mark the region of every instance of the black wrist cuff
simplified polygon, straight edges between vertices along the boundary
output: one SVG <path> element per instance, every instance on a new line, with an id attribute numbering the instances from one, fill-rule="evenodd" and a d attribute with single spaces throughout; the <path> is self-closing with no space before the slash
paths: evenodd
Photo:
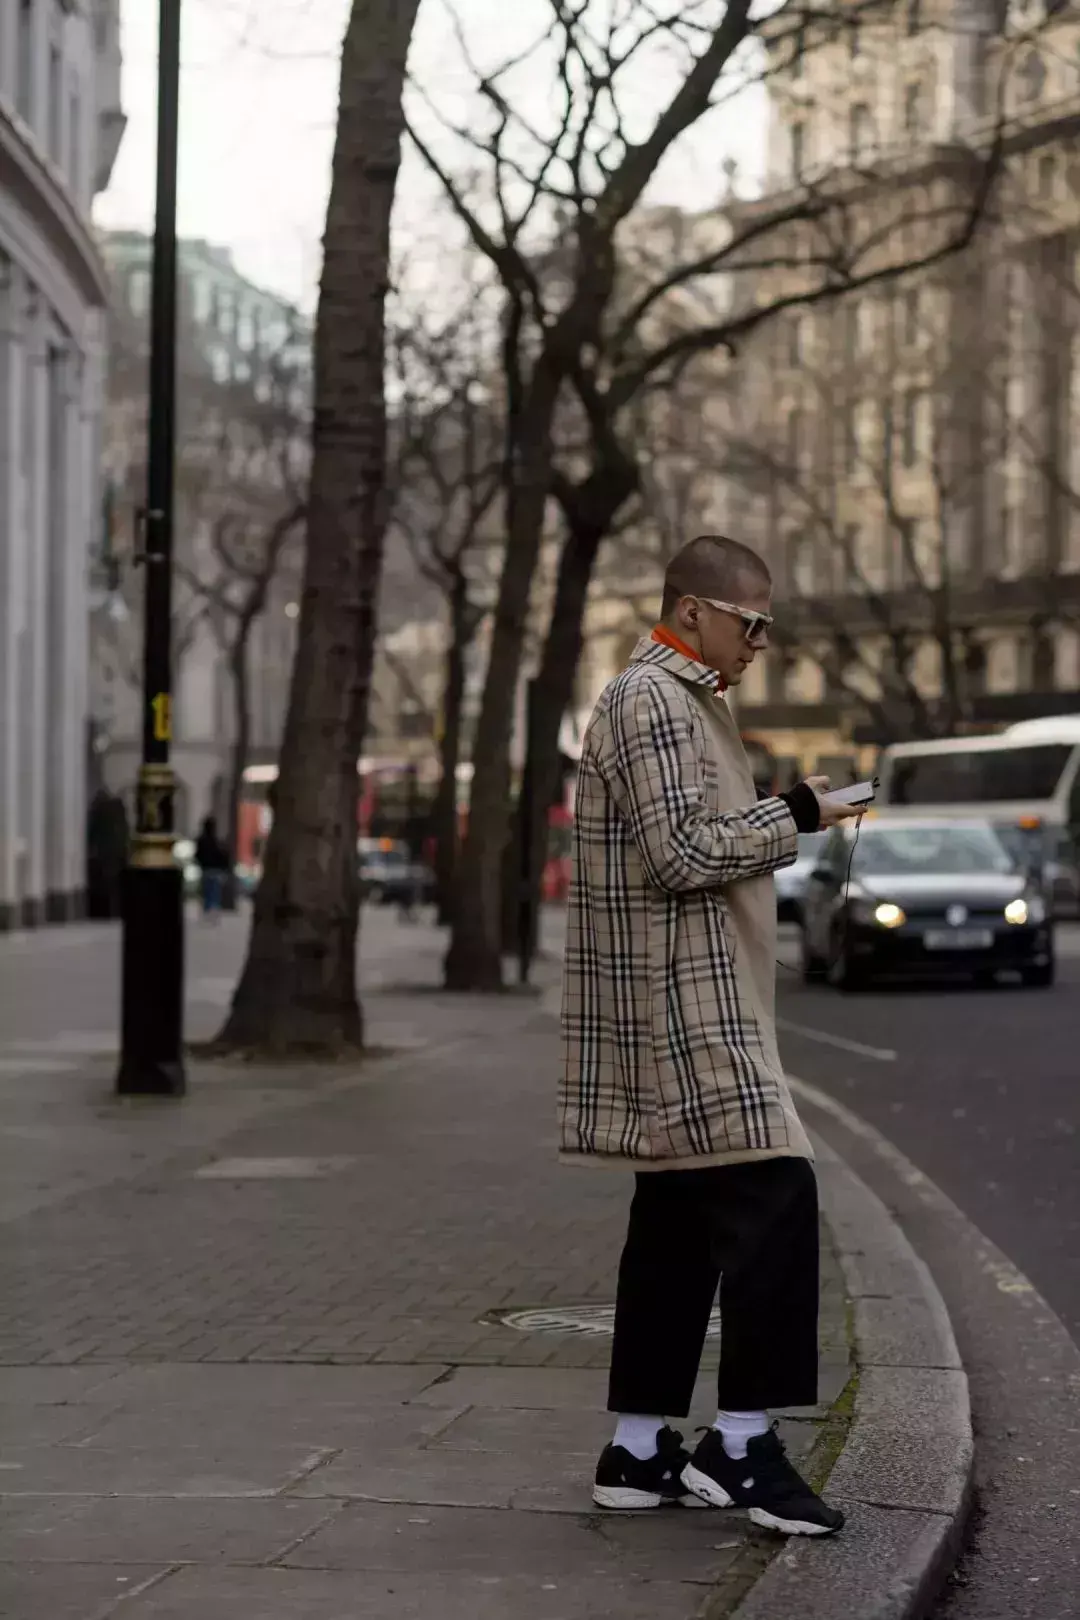
<path id="1" fill-rule="evenodd" d="M 800 833 L 815 833 L 820 829 L 821 815 L 819 802 L 812 788 L 806 782 L 799 782 L 788 792 L 778 795 L 787 805 Z"/>

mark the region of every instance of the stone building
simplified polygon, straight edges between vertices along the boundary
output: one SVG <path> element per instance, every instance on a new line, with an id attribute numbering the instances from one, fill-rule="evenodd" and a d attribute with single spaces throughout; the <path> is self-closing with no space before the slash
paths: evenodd
<path id="1" fill-rule="evenodd" d="M 1022 11 L 973 0 L 889 0 L 815 13 L 800 31 L 780 12 L 771 32 L 766 176 L 760 196 L 725 205 L 733 232 L 788 215 L 796 222 L 761 239 L 753 270 L 734 267 L 724 295 L 729 309 L 752 311 L 805 291 L 824 238 L 811 219 L 820 198 L 841 199 L 828 215 L 838 265 L 850 250 L 860 272 L 908 263 L 909 273 L 771 317 L 740 343 L 732 365 L 719 359 L 664 403 L 671 422 L 658 460 L 668 487 L 668 528 L 652 523 L 653 569 L 633 569 L 623 603 L 612 600 L 619 560 L 594 595 L 580 697 L 584 709 L 654 610 L 664 553 L 691 531 L 715 527 L 753 543 L 769 557 L 777 585 L 777 647 L 751 669 L 737 697 L 741 725 L 781 759 L 781 774 L 866 767 L 878 745 L 895 737 L 991 728 L 1029 716 L 1080 711 L 1080 258 L 1080 27 L 1073 13 L 1031 1 Z M 976 225 L 962 253 L 938 251 L 960 238 L 968 221 Z M 993 190 L 985 190 L 988 154 L 997 152 Z"/>
<path id="2" fill-rule="evenodd" d="M 89 567 L 101 516 L 100 458 L 104 313 L 109 293 L 105 268 L 89 224 L 92 198 L 107 185 L 125 124 L 121 108 L 118 0 L 0 0 L 0 929 L 66 919 L 81 913 L 85 886 L 87 771 L 87 635 Z"/>
<path id="3" fill-rule="evenodd" d="M 208 812 L 225 824 L 227 785 L 237 726 L 229 664 L 230 618 L 214 607 L 223 592 L 235 599 L 241 579 L 230 580 L 225 554 L 259 566 L 272 525 L 303 495 L 307 471 L 312 355 L 311 322 L 284 299 L 242 277 L 227 250 L 195 239 L 178 243 L 178 422 L 175 520 L 173 766 L 177 776 L 177 832 L 190 833 Z M 144 499 L 152 241 L 139 231 L 110 231 L 101 237 L 110 283 L 110 343 L 104 459 L 108 483 L 109 526 L 99 564 L 92 628 L 91 698 L 98 767 L 108 789 L 125 797 L 132 791 L 141 754 L 141 655 L 142 573 L 131 564 L 138 542 L 136 515 Z M 285 718 L 296 632 L 302 559 L 302 531 L 298 526 L 270 574 L 266 605 L 254 623 L 249 644 L 250 763 L 276 763 Z"/>

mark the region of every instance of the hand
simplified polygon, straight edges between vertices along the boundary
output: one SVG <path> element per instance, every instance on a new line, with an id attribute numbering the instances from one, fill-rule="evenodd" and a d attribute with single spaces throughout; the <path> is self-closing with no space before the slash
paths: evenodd
<path id="1" fill-rule="evenodd" d="M 814 792 L 818 800 L 821 816 L 820 829 L 825 830 L 847 819 L 860 818 L 865 812 L 865 807 L 837 804 L 827 800 L 824 795 L 828 793 L 831 779 L 827 776 L 814 776 L 807 779 L 807 784 Z"/>

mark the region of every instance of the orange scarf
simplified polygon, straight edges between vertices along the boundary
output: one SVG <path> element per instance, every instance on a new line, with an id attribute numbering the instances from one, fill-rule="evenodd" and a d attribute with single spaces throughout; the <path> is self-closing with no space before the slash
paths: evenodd
<path id="1" fill-rule="evenodd" d="M 676 651 L 689 660 L 699 664 L 703 662 L 699 654 L 692 649 L 685 641 L 663 624 L 655 626 L 651 634 L 651 639 Z M 718 693 L 726 692 L 726 684 L 716 675 L 716 689 Z"/>

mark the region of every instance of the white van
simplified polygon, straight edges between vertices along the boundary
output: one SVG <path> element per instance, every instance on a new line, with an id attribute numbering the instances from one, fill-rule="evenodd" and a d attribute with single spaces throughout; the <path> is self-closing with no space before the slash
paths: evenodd
<path id="1" fill-rule="evenodd" d="M 892 811 L 962 816 L 985 815 L 1020 857 L 1042 865 L 1059 914 L 1074 914 L 1080 907 L 1080 714 L 1022 722 L 995 736 L 890 745 L 883 752 L 877 769 L 881 780 L 875 803 Z"/>

